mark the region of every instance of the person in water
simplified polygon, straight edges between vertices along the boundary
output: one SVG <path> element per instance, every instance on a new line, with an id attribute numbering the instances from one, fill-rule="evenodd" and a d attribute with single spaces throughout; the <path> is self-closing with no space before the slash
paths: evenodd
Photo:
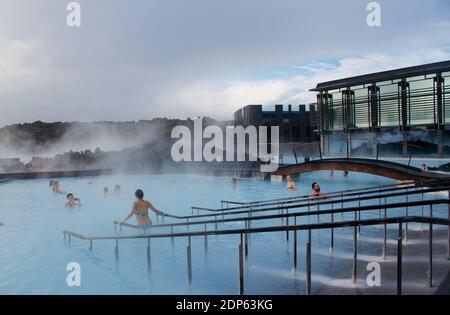
<path id="1" fill-rule="evenodd" d="M 52 188 L 52 191 L 56 193 L 63 194 L 67 193 L 62 189 L 61 188 L 59 183 L 60 182 L 56 180 L 51 184 Z"/>
<path id="2" fill-rule="evenodd" d="M 347 170 L 344 170 L 343 172 L 343 176 L 346 177 L 348 177 L 349 173 Z"/>
<path id="3" fill-rule="evenodd" d="M 76 205 L 81 206 L 81 202 L 79 198 L 75 198 L 73 194 L 71 193 L 70 193 L 66 195 L 67 201 L 65 205 L 68 208 L 72 207 Z"/>
<path id="4" fill-rule="evenodd" d="M 119 195 L 121 191 L 121 186 L 117 184 L 114 186 L 114 190 L 113 190 L 115 195 Z"/>
<path id="5" fill-rule="evenodd" d="M 125 219 L 120 222 L 120 225 L 124 223 L 134 215 L 136 216 L 137 224 L 139 226 L 145 227 L 146 226 L 151 226 L 152 222 L 149 216 L 148 209 L 152 210 L 155 214 L 160 215 L 165 215 L 165 213 L 153 206 L 151 202 L 144 200 L 144 193 L 141 189 L 137 189 L 135 193 L 136 201 L 133 202 L 132 208 L 130 212 Z"/>
<path id="6" fill-rule="evenodd" d="M 287 178 L 287 190 L 295 191 L 296 189 L 296 185 L 292 178 L 292 176 L 288 175 Z"/>
<path id="7" fill-rule="evenodd" d="M 236 188 L 237 184 L 237 179 L 234 175 L 231 179 L 231 185 L 233 189 Z"/>
<path id="8" fill-rule="evenodd" d="M 422 171 L 427 172 L 429 171 L 429 169 L 427 165 L 426 164 L 422 164 L 421 169 Z"/>
<path id="9" fill-rule="evenodd" d="M 317 182 L 313 182 L 315 183 L 312 183 L 311 188 L 312 186 L 312 190 L 310 194 L 310 197 L 318 197 L 322 195 L 321 189 L 319 184 Z"/>
<path id="10" fill-rule="evenodd" d="M 103 189 L 103 193 L 105 197 L 109 195 L 110 195 L 109 188 L 108 187 L 104 187 Z"/>

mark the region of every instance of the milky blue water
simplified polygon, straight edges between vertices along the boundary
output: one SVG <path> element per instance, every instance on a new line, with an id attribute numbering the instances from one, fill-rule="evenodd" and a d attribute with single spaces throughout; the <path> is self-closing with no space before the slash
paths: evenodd
<path id="1" fill-rule="evenodd" d="M 222 199 L 245 201 L 285 197 L 309 193 L 312 181 L 319 181 L 323 191 L 333 191 L 395 183 L 391 180 L 369 175 L 352 173 L 346 178 L 337 171 L 332 178 L 325 172 L 303 174 L 297 181 L 298 190 L 294 193 L 286 190 L 284 182 L 276 182 L 239 179 L 236 189 L 231 188 L 229 177 L 187 176 L 125 175 L 60 179 L 62 188 L 82 199 L 81 208 L 66 209 L 64 196 L 52 193 L 48 186 L 48 180 L 19 180 L 0 185 L 0 221 L 5 224 L 0 230 L 0 294 L 238 294 L 238 236 L 209 236 L 206 252 L 203 237 L 192 238 L 193 280 L 192 285 L 187 284 L 186 250 L 186 239 L 175 239 L 172 246 L 171 239 L 157 239 L 152 241 L 152 272 L 147 274 L 146 251 L 146 240 L 122 240 L 119 244 L 120 261 L 117 266 L 114 257 L 114 241 L 96 241 L 91 252 L 87 242 L 73 239 L 70 245 L 64 241 L 62 231 L 69 230 L 92 236 L 114 235 L 113 221 L 121 219 L 129 212 L 135 189 L 142 188 L 145 192 L 145 197 L 161 210 L 178 215 L 191 215 L 191 206 L 219 207 Z M 246 278 L 246 294 L 303 294 L 305 289 L 303 279 L 291 277 L 292 259 L 292 239 L 287 243 L 285 233 L 269 233 L 250 236 L 249 256 L 245 266 Z M 326 230 L 313 233 L 313 274 L 331 277 L 347 277 L 352 261 L 342 258 L 331 258 L 321 252 L 329 246 L 329 234 Z M 71 262 L 78 262 L 81 267 L 81 287 L 69 287 L 66 283 L 66 265 Z M 351 229 L 336 230 L 336 250 L 351 251 Z M 118 196 L 103 197 L 103 186 L 112 186 L 120 183 L 123 192 Z M 304 257 L 305 233 L 299 232 L 299 256 Z M 380 228 L 363 228 L 364 235 L 380 236 Z M 269 224 L 280 224 L 279 220 L 270 222 L 264 221 L 255 222 L 252 226 L 261 226 Z M 361 248 L 369 254 L 378 255 L 380 248 Z M 241 223 L 231 223 L 218 228 L 243 227 Z M 121 234 L 136 234 L 140 231 L 124 228 Z M 334 270 L 333 263 L 350 267 L 340 271 Z M 299 270 L 304 270 L 304 258 L 299 260 Z M 364 214 L 362 218 L 379 215 L 375 212 Z M 418 213 L 420 209 L 410 209 L 411 213 Z M 205 228 L 201 226 L 190 230 Z M 349 220 L 354 214 L 348 214 Z"/>

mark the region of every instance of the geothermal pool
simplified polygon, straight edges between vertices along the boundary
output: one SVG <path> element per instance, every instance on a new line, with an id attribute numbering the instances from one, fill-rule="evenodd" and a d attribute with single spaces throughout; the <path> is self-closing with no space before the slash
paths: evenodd
<path id="1" fill-rule="evenodd" d="M 302 174 L 297 181 L 297 193 L 290 192 L 285 189 L 285 182 L 260 181 L 247 179 L 239 180 L 236 189 L 231 188 L 229 177 L 216 177 L 185 175 L 123 175 L 86 178 L 60 179 L 62 188 L 82 199 L 82 207 L 69 209 L 64 207 L 66 197 L 51 192 L 47 180 L 19 180 L 0 184 L 0 221 L 6 225 L 0 228 L 0 294 L 238 294 L 238 235 L 208 236 L 208 251 L 204 250 L 204 237 L 192 238 L 193 283 L 189 285 L 187 281 L 186 252 L 186 239 L 176 238 L 172 246 L 171 239 L 157 239 L 152 241 L 152 272 L 147 274 L 146 251 L 146 240 L 120 240 L 120 261 L 117 266 L 114 257 L 114 241 L 95 241 L 93 251 L 89 250 L 88 242 L 75 239 L 69 244 L 64 241 L 62 231 L 69 230 L 92 236 L 106 236 L 115 234 L 113 221 L 123 219 L 130 209 L 136 188 L 142 188 L 145 192 L 145 198 L 162 210 L 172 214 L 191 215 L 190 205 L 219 208 L 221 199 L 244 201 L 249 201 L 307 194 L 313 181 L 319 181 L 324 192 L 389 184 L 395 181 L 375 176 L 353 173 L 345 179 L 338 171 L 332 178 L 325 172 Z M 292 272 L 292 239 L 287 243 L 285 233 L 254 234 L 250 237 L 248 261 L 245 266 L 245 294 L 303 294 L 305 290 L 304 276 L 305 260 L 304 245 L 306 234 L 299 231 L 299 262 L 297 274 Z M 313 233 L 312 247 L 313 255 L 313 292 L 329 284 L 336 286 L 350 286 L 352 228 L 336 229 L 335 251 L 331 257 L 328 252 L 329 234 L 327 230 Z M 81 287 L 69 287 L 66 283 L 66 265 L 72 261 L 81 265 Z M 360 255 L 379 257 L 381 247 L 370 242 L 360 242 Z M 367 227 L 362 229 L 361 239 L 381 237 L 381 229 L 377 227 Z M 120 183 L 123 192 L 117 196 L 103 197 L 103 186 L 112 186 Z M 252 223 L 252 227 L 280 222 L 261 221 Z M 137 230 L 123 228 L 121 234 L 138 234 Z M 242 227 L 242 223 L 233 223 L 218 227 Z M 445 216 L 445 208 L 435 210 L 435 214 Z M 396 227 L 392 228 L 389 238 L 395 239 Z M 362 216 L 363 218 L 379 215 L 376 211 Z M 411 209 L 410 213 L 419 213 L 419 209 Z M 203 225 L 190 230 L 203 229 Z M 426 198 L 436 198 L 438 194 Z M 133 217 L 129 222 L 135 222 Z"/>

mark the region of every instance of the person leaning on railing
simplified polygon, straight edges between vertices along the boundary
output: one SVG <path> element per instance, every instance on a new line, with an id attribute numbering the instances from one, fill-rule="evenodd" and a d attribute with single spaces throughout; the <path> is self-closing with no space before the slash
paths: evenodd
<path id="1" fill-rule="evenodd" d="M 154 207 L 152 203 L 148 201 L 143 199 L 144 197 L 144 193 L 141 189 L 137 189 L 135 193 L 136 201 L 133 202 L 132 208 L 126 218 L 118 224 L 123 224 L 134 215 L 136 216 L 137 224 L 139 226 L 145 227 L 146 226 L 151 226 L 152 222 L 149 216 L 149 209 L 153 211 L 157 215 L 165 216 L 166 214 L 160 210 Z"/>

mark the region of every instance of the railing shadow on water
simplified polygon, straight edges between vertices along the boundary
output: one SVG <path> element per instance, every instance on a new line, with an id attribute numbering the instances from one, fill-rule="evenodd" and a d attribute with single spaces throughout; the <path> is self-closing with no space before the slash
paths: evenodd
<path id="1" fill-rule="evenodd" d="M 402 249 L 403 243 L 407 236 L 408 224 L 412 223 L 429 224 L 428 255 L 428 287 L 433 285 L 433 225 L 439 225 L 448 226 L 448 253 L 450 258 L 450 203 L 449 198 L 424 200 L 423 195 L 443 191 L 448 193 L 450 189 L 450 181 L 436 181 L 415 185 L 402 185 L 398 187 L 384 186 L 378 189 L 370 188 L 365 192 L 360 190 L 356 192 L 349 191 L 336 194 L 331 197 L 325 196 L 318 198 L 293 201 L 288 199 L 278 204 L 261 202 L 261 207 L 254 209 L 255 204 L 240 206 L 246 208 L 235 211 L 236 207 L 229 209 L 222 209 L 221 214 L 214 213 L 185 216 L 167 216 L 177 221 L 173 222 L 157 224 L 145 230 L 143 234 L 133 235 L 88 236 L 69 231 L 63 231 L 64 239 L 70 243 L 72 238 L 89 241 L 89 249 L 93 250 L 93 241 L 110 240 L 115 241 L 115 258 L 119 260 L 119 241 L 134 239 L 148 239 L 146 248 L 148 269 L 151 273 L 151 250 L 150 243 L 152 239 L 163 238 L 171 238 L 173 243 L 173 238 L 187 238 L 186 254 L 188 282 L 192 284 L 192 250 L 191 237 L 203 237 L 205 241 L 205 251 L 207 247 L 207 237 L 211 235 L 238 235 L 239 293 L 244 295 L 244 261 L 248 255 L 249 235 L 259 233 L 285 232 L 289 243 L 289 233 L 293 233 L 293 269 L 297 270 L 297 231 L 308 231 L 308 238 L 306 244 L 306 293 L 310 295 L 312 291 L 311 256 L 311 231 L 330 229 L 330 250 L 335 246 L 334 229 L 353 227 L 352 282 L 356 284 L 357 272 L 358 248 L 358 236 L 361 226 L 383 226 L 383 257 L 386 257 L 387 235 L 387 225 L 398 225 L 397 250 L 397 294 L 402 294 Z M 259 227 L 251 227 L 251 222 L 268 220 L 281 219 L 281 225 L 270 225 Z M 448 218 L 436 217 L 433 206 L 446 205 L 448 210 Z M 244 228 L 219 228 L 219 224 L 238 222 L 244 223 Z M 422 207 L 422 216 L 410 216 L 407 210 L 413 207 Z M 378 211 L 378 218 L 361 219 L 361 213 Z M 404 215 L 389 216 L 389 212 L 400 209 L 406 211 Z M 189 231 L 189 226 L 204 225 L 204 230 Z M 171 228 L 170 232 L 153 233 L 157 228 Z M 361 205 L 361 201 L 378 200 L 377 204 Z M 298 218 L 308 218 L 308 224 L 297 224 Z M 115 222 L 115 226 L 137 228 L 136 226 Z M 388 202 L 389 198 L 398 198 L 405 197 L 405 201 Z M 353 220 L 344 220 L 344 213 L 353 214 Z M 174 232 L 174 227 L 186 227 L 185 231 Z M 429 207 L 429 216 L 424 216 L 423 207 Z M 412 201 L 408 198 L 419 195 L 421 200 Z M 317 217 L 317 222 L 309 223 L 310 217 Z M 276 214 L 264 214 L 271 211 L 280 211 Z M 293 209 L 303 209 L 298 212 L 288 212 Z M 344 206 L 349 203 L 356 203 L 358 205 Z M 289 218 L 293 218 L 293 224 L 289 224 Z M 214 225 L 214 229 L 208 229 L 208 225 Z M 342 220 L 337 220 L 339 212 Z M 247 216 L 237 216 L 243 214 Z"/>

